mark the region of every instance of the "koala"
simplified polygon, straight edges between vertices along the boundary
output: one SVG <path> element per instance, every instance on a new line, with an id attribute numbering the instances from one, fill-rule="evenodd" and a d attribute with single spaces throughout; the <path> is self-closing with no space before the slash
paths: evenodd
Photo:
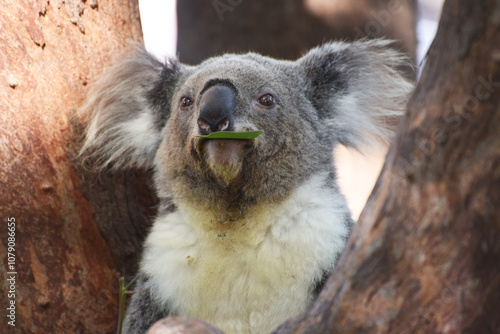
<path id="1" fill-rule="evenodd" d="M 100 168 L 151 168 L 154 172 L 154 187 L 159 199 L 158 213 L 145 243 L 137 281 L 124 323 L 124 333 L 145 333 L 154 322 L 166 316 L 179 315 L 202 319 L 228 333 L 265 333 L 271 331 L 287 319 L 304 311 L 310 306 L 331 273 L 350 233 L 353 223 L 346 201 L 339 188 L 332 150 L 338 143 L 360 150 L 391 138 L 392 131 L 388 124 L 403 113 L 412 85 L 400 72 L 408 63 L 405 57 L 391 48 L 388 40 L 367 40 L 350 43 L 330 42 L 313 49 L 296 61 L 278 60 L 252 53 L 240 55 L 228 54 L 209 59 L 196 66 L 189 66 L 172 59 L 161 62 L 140 47 L 104 73 L 93 86 L 82 110 L 87 127 L 82 152 L 92 157 Z M 265 131 L 259 137 L 252 139 L 210 139 L 197 137 L 219 131 Z"/>

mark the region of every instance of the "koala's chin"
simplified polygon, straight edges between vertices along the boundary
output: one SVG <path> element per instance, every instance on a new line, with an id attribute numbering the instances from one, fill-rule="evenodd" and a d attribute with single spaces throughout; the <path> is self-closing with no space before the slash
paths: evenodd
<path id="1" fill-rule="evenodd" d="M 256 141 L 254 140 L 228 139 L 212 139 L 208 140 L 201 140 L 200 145 L 202 156 L 215 176 L 226 185 L 228 185 L 235 181 L 240 174 L 245 157 L 254 150 Z"/>

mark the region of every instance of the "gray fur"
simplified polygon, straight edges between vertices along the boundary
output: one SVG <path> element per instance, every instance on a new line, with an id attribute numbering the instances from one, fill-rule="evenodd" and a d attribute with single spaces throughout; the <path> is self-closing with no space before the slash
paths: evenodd
<path id="1" fill-rule="evenodd" d="M 345 145 L 359 149 L 364 145 L 370 146 L 377 141 L 388 142 L 392 135 L 392 129 L 385 124 L 390 120 L 398 117 L 404 112 L 408 95 L 413 87 L 413 83 L 403 79 L 400 71 L 409 64 L 408 59 L 397 51 L 389 48 L 391 41 L 385 40 L 371 40 L 363 42 L 336 44 L 335 48 L 328 44 L 310 51 L 307 55 L 298 61 L 301 67 L 305 69 L 305 74 L 308 79 L 308 95 L 309 99 L 318 101 L 313 103 L 321 116 L 329 123 L 331 132 L 335 133 L 338 141 Z"/>
<path id="2" fill-rule="evenodd" d="M 159 303 L 155 300 L 154 291 L 152 291 L 147 277 L 143 275 L 139 275 L 134 289 L 133 300 L 130 304 L 127 310 L 127 315 L 124 321 L 123 326 L 125 333 L 146 333 L 150 326 L 157 321 L 168 315 L 173 315 L 169 309 L 163 303 Z"/>
<path id="3" fill-rule="evenodd" d="M 136 51 L 107 70 L 92 87 L 80 113 L 88 124 L 86 131 L 87 135 L 83 146 L 82 151 L 95 158 L 97 166 L 105 166 L 111 163 L 116 167 L 127 166 L 150 167 L 161 139 L 161 131 L 164 126 L 170 111 L 153 97 L 155 89 L 161 88 L 160 82 L 175 83 L 179 71 L 175 60 L 166 64 L 160 62 L 141 48 L 136 48 Z M 141 117 L 147 119 L 143 128 L 133 131 Z"/>
<path id="4" fill-rule="evenodd" d="M 390 41 L 378 40 L 351 43 L 329 43 L 312 50 L 296 62 L 271 59 L 257 54 L 229 55 L 212 58 L 195 67 L 186 66 L 173 59 L 163 64 L 144 51 L 139 50 L 106 72 L 94 86 L 83 109 L 83 114 L 88 123 L 86 140 L 82 152 L 94 157 L 101 168 L 111 163 L 115 167 L 129 166 L 152 167 L 155 172 L 155 184 L 161 208 L 155 224 L 164 224 L 180 214 L 179 207 L 205 211 L 212 219 L 210 223 L 220 228 L 243 221 L 265 206 L 271 210 L 297 195 L 293 192 L 314 179 L 322 180 L 317 189 L 338 196 L 333 206 L 349 232 L 352 221 L 337 185 L 332 149 L 339 143 L 360 149 L 391 138 L 392 130 L 387 124 L 404 112 L 407 98 L 413 86 L 399 72 L 407 63 L 406 58 L 389 48 Z M 265 131 L 248 153 L 239 148 L 231 150 L 240 164 L 232 166 L 237 172 L 222 177 L 228 168 L 210 156 L 207 142 L 195 138 L 201 131 L 198 122 L 201 94 L 216 85 L 228 85 L 235 95 L 230 127 L 236 131 Z M 127 314 L 126 333 L 143 333 L 158 317 L 180 312 L 179 300 L 161 300 L 159 287 L 144 278 L 148 264 L 145 256 L 140 271 L 143 277 L 138 284 Z M 319 291 L 340 253 L 332 250 L 333 254 L 325 254 L 326 264 L 311 273 L 308 290 L 312 298 Z M 268 109 L 257 102 L 263 94 L 273 94 L 277 103 Z M 195 103 L 192 107 L 181 109 L 180 102 L 186 96 Z M 348 234 L 338 234 L 338 242 L 344 244 Z"/>

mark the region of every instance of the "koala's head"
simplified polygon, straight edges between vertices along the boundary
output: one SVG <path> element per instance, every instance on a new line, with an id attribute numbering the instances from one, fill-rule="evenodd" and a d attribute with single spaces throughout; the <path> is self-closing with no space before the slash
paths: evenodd
<path id="1" fill-rule="evenodd" d="M 163 64 L 141 49 L 108 70 L 94 86 L 83 109 L 88 123 L 86 140 L 83 149 L 96 157 L 100 165 L 151 167 L 155 169 L 155 182 L 160 198 L 171 197 L 201 205 L 226 207 L 241 202 L 250 205 L 263 201 L 278 201 L 314 174 L 327 173 L 334 179 L 332 148 L 338 143 L 357 148 L 381 140 L 388 140 L 392 131 L 386 124 L 403 112 L 412 84 L 401 76 L 399 71 L 406 63 L 405 58 L 388 47 L 389 41 L 379 41 L 327 44 L 313 50 L 295 62 L 276 60 L 255 54 L 233 55 L 212 58 L 196 66 L 186 66 L 172 59 Z M 204 139 L 197 136 L 220 131 L 259 131 L 265 131 L 258 139 Z"/>

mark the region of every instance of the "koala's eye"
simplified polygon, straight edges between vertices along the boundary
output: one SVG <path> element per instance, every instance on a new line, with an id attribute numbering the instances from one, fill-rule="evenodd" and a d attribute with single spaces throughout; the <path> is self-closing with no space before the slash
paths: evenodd
<path id="1" fill-rule="evenodd" d="M 193 101 L 188 97 L 182 97 L 180 101 L 180 108 L 182 109 L 186 109 L 193 105 Z"/>
<path id="2" fill-rule="evenodd" d="M 273 95 L 269 94 L 265 94 L 258 99 L 259 104 L 263 105 L 261 106 L 269 107 L 273 106 L 275 103 L 275 99 Z"/>

